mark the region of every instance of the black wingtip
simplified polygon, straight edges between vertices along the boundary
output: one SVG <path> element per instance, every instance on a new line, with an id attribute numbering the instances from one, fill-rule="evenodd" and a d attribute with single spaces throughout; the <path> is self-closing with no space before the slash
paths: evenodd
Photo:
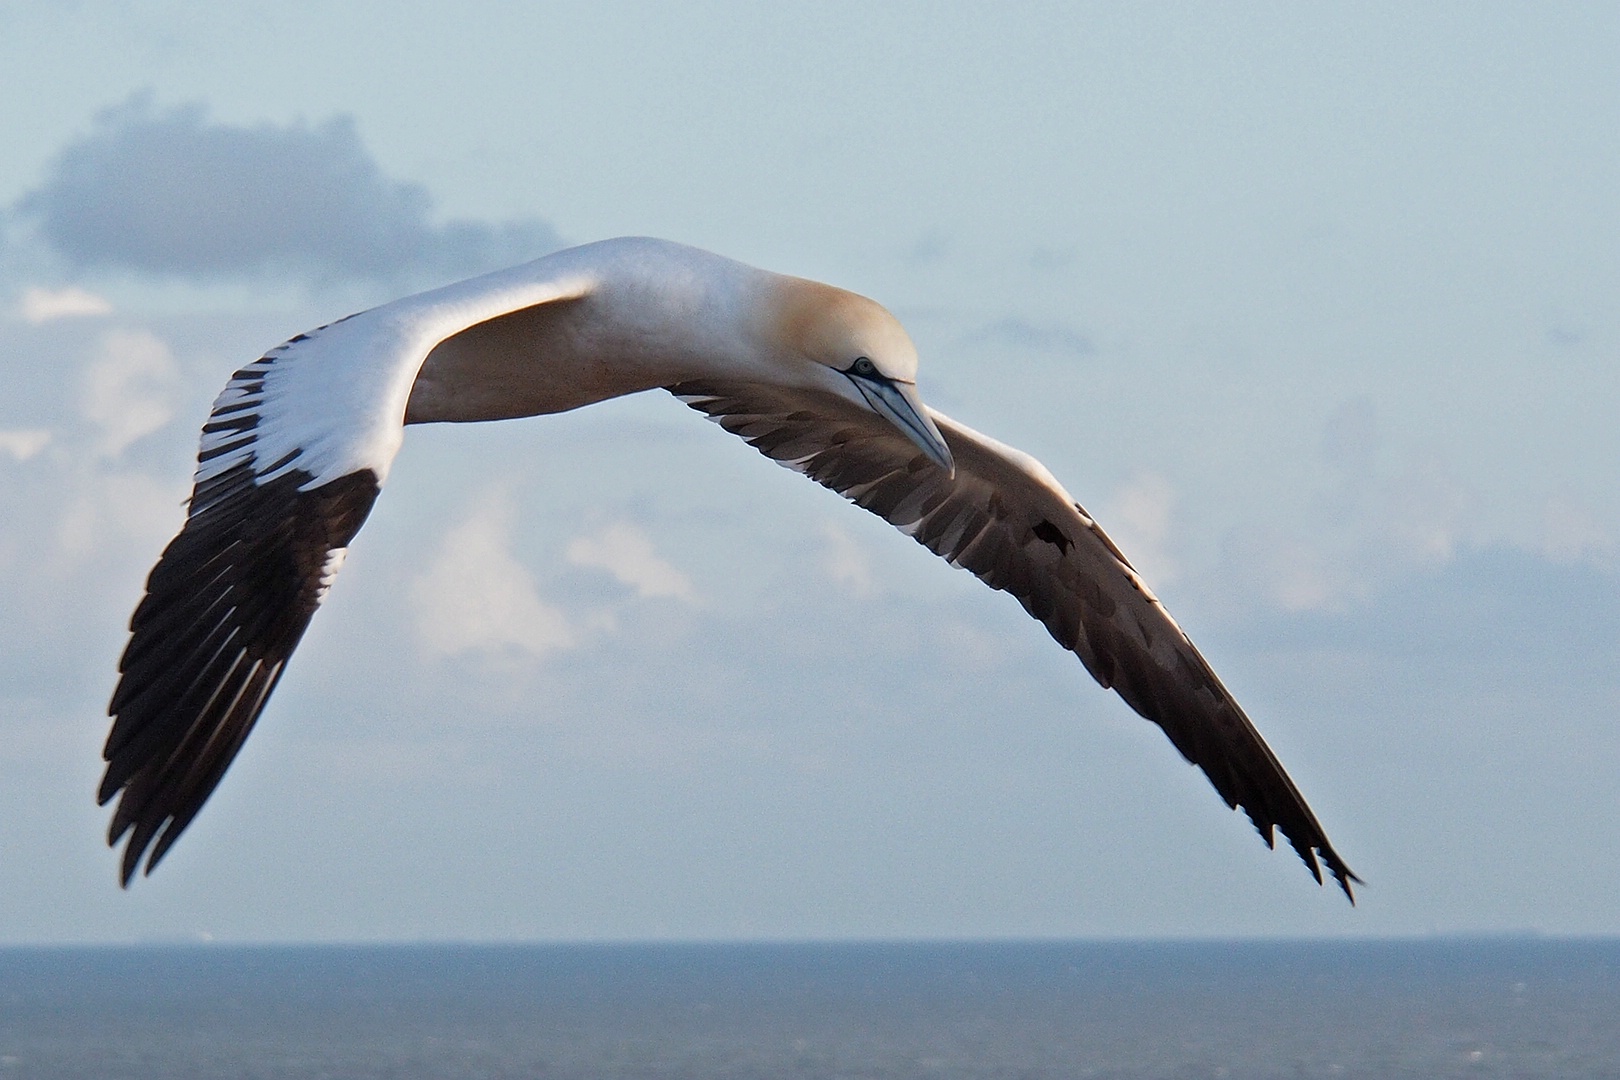
<path id="1" fill-rule="evenodd" d="M 131 841 L 126 845 L 121 858 L 119 880 L 121 889 L 128 890 L 138 868 L 141 852 Z M 109 844 L 117 842 L 113 841 Z"/>
<path id="2" fill-rule="evenodd" d="M 1297 839 L 1286 830 L 1282 830 L 1289 843 L 1319 886 L 1327 884 L 1322 869 L 1324 863 L 1332 877 L 1352 905 L 1357 905 L 1352 884 L 1366 884 L 1343 861 L 1324 838 L 1316 843 Z M 1244 806 L 1245 811 L 1262 839 L 1270 849 L 1275 850 L 1278 828 Z"/>
<path id="3" fill-rule="evenodd" d="M 1352 887 L 1351 882 L 1365 887 L 1365 881 L 1353 872 L 1335 857 L 1329 862 L 1334 877 L 1353 908 L 1358 905 Z"/>
<path id="4" fill-rule="evenodd" d="M 194 498 L 191 514 L 148 578 L 147 591 L 132 620 L 132 637 L 120 664 L 121 678 L 108 710 L 115 717 L 103 755 L 108 764 L 96 797 L 102 806 L 117 799 L 108 835 L 109 847 L 123 845 L 118 880 L 126 890 L 138 873 L 150 874 L 208 799 L 256 721 L 331 580 L 331 553 L 348 546 L 379 492 L 375 473 L 363 469 L 304 492 L 311 475 L 297 470 L 262 483 L 245 464 L 211 480 L 207 502 Z"/>
<path id="5" fill-rule="evenodd" d="M 1303 851 L 1301 855 L 1308 855 L 1306 862 L 1319 884 L 1326 884 L 1317 862 L 1325 864 L 1335 882 L 1343 892 L 1353 908 L 1357 903 L 1352 884 L 1365 885 L 1364 880 L 1354 873 L 1343 861 L 1332 847 L 1326 844 L 1321 844 Z"/>

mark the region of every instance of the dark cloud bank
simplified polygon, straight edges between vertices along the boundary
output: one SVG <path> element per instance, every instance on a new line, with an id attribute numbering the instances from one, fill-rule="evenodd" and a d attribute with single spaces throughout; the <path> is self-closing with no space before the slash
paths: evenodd
<path id="1" fill-rule="evenodd" d="M 200 104 L 159 110 L 143 95 L 99 115 L 92 133 L 60 151 L 44 184 L 17 202 L 15 216 L 33 225 L 42 239 L 75 266 L 199 280 L 272 274 L 297 276 L 318 283 L 337 281 L 397 282 L 459 277 L 539 256 L 559 246 L 556 232 L 542 220 L 526 219 L 494 224 L 472 221 L 432 222 L 432 198 L 422 186 L 387 178 L 362 144 L 352 119 L 338 117 L 319 124 L 237 126 L 211 121 Z"/>

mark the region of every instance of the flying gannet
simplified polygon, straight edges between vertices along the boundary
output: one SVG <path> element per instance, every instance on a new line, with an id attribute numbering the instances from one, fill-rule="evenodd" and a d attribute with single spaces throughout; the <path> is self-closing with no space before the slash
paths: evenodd
<path id="1" fill-rule="evenodd" d="M 1178 751 L 1203 770 L 1227 804 L 1244 810 L 1270 846 L 1279 828 L 1320 883 L 1320 859 L 1353 902 L 1351 873 L 1273 753 L 1207 663 L 1106 534 L 1038 461 L 929 409 L 918 397 L 916 348 L 896 318 L 872 300 L 828 285 L 770 273 L 690 247 L 653 239 L 624 237 L 561 251 L 527 264 L 384 304 L 293 338 L 232 375 L 203 428 L 188 518 L 149 576 L 120 665 L 98 801 L 117 799 L 108 844 L 123 842 L 121 883 L 156 866 L 205 803 L 247 737 L 375 501 L 409 424 L 492 420 L 561 412 L 613 397 L 662 387 L 774 459 L 880 516 L 940 556 L 1017 599 L 1099 682 L 1164 730 Z"/>

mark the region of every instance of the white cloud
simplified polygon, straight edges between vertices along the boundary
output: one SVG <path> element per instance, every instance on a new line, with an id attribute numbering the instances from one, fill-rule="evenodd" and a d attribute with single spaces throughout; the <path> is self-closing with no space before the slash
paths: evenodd
<path id="1" fill-rule="evenodd" d="M 1180 568 L 1168 552 L 1172 534 L 1172 518 L 1175 502 L 1175 492 L 1168 480 L 1161 475 L 1150 471 L 1135 473 L 1115 494 L 1107 506 L 1102 526 L 1147 581 L 1156 587 L 1175 580 Z"/>
<path id="2" fill-rule="evenodd" d="M 629 524 L 617 523 L 606 526 L 594 534 L 575 538 L 566 549 L 566 558 L 575 565 L 604 570 L 623 584 L 634 589 L 640 598 L 670 598 L 691 601 L 695 599 L 695 590 L 686 576 L 656 553 L 651 541 L 644 532 Z"/>
<path id="3" fill-rule="evenodd" d="M 112 305 L 105 298 L 80 288 L 71 286 L 55 290 L 39 287 L 27 288 L 18 307 L 22 318 L 30 324 L 37 325 L 61 319 L 102 316 L 113 313 Z"/>
<path id="4" fill-rule="evenodd" d="M 1226 581 L 1214 588 L 1239 609 L 1258 603 L 1283 612 L 1343 612 L 1366 602 L 1393 581 L 1442 568 L 1468 549 L 1503 545 L 1537 547 L 1536 525 L 1542 525 L 1539 547 L 1550 559 L 1603 565 L 1614 550 L 1614 539 L 1580 507 L 1548 502 L 1541 523 L 1527 515 L 1508 524 L 1521 532 L 1502 536 L 1503 519 L 1481 514 L 1480 500 L 1442 452 L 1415 445 L 1399 431 L 1387 432 L 1375 405 L 1365 397 L 1343 402 L 1325 421 L 1321 436 L 1320 471 L 1299 484 L 1278 486 L 1270 492 L 1272 508 L 1293 506 L 1308 511 L 1288 526 L 1259 516 L 1231 530 L 1219 572 Z"/>
<path id="5" fill-rule="evenodd" d="M 52 440 L 52 432 L 41 429 L 15 429 L 11 430 L 0 430 L 0 451 L 8 453 L 19 462 L 28 460 L 38 454 Z"/>
<path id="6" fill-rule="evenodd" d="M 1337 612 L 1366 595 L 1372 579 L 1364 572 L 1365 558 L 1362 552 L 1343 548 L 1317 538 L 1313 541 L 1284 530 L 1258 527 L 1234 532 L 1227 537 L 1224 558 L 1213 582 L 1238 609 L 1261 607 L 1289 613 Z"/>
<path id="7" fill-rule="evenodd" d="M 820 560 L 822 570 L 830 580 L 857 596 L 867 596 L 873 592 L 874 580 L 870 557 L 845 530 L 829 522 L 822 525 L 820 531 L 827 543 Z"/>
<path id="8" fill-rule="evenodd" d="M 140 472 L 107 472 L 80 476 L 75 493 L 58 519 L 55 530 L 56 552 L 59 568 L 72 568 L 115 546 L 155 554 L 182 522 L 184 501 L 189 484 L 174 485 Z"/>
<path id="9" fill-rule="evenodd" d="M 1411 460 L 1401 474 L 1391 480 L 1387 486 L 1386 503 L 1393 541 L 1409 556 L 1420 562 L 1442 563 L 1452 559 L 1458 544 L 1463 540 L 1473 501 L 1471 493 L 1454 479 L 1446 461 L 1431 455 Z"/>
<path id="10" fill-rule="evenodd" d="M 411 593 L 421 645 L 432 655 L 453 656 L 469 652 L 520 653 L 537 658 L 575 644 L 575 636 L 564 613 L 540 599 L 531 573 L 510 553 L 510 500 L 503 496 L 491 496 L 469 519 L 449 530 L 428 570 L 414 582 Z"/>
<path id="11" fill-rule="evenodd" d="M 102 337 L 99 352 L 84 374 L 80 410 L 83 416 L 101 428 L 100 452 L 114 458 L 133 442 L 165 426 L 175 414 L 170 396 L 178 377 L 178 367 L 167 345 L 150 333 L 142 330 L 114 330 Z"/>
<path id="12" fill-rule="evenodd" d="M 1344 604 L 1346 590 L 1325 565 L 1321 553 L 1304 544 L 1282 542 L 1272 550 L 1267 595 L 1282 610 L 1293 613 L 1335 610 Z"/>

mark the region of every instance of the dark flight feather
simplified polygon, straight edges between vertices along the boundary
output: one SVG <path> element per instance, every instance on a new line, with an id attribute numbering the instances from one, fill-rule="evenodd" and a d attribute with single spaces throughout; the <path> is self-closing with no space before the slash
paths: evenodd
<path id="1" fill-rule="evenodd" d="M 1065 648 L 1075 653 L 1101 686 L 1115 690 L 1136 712 L 1160 726 L 1180 753 L 1203 771 L 1229 807 L 1243 809 L 1269 846 L 1279 828 L 1319 883 L 1325 865 L 1353 903 L 1356 877 L 1334 850 L 1321 826 L 1271 750 L 1196 648 L 1138 578 L 1133 568 L 1087 513 L 1013 453 L 934 413 L 956 463 L 955 477 L 934 464 L 890 424 L 835 395 L 754 385 L 691 382 L 670 387 L 670 391 L 758 449 L 894 524 L 933 552 L 1013 596 Z"/>
<path id="2" fill-rule="evenodd" d="M 120 879 L 126 886 L 145 858 L 149 874 L 207 800 L 254 725 L 323 596 L 333 553 L 345 549 L 368 515 L 379 490 L 376 474 L 364 469 L 303 492 L 311 474 L 295 468 L 261 484 L 248 462 L 197 483 L 185 527 L 169 544 L 148 579 L 146 593 L 131 619 L 131 637 L 120 663 L 121 677 L 108 710 L 114 721 L 103 753 L 108 765 L 97 797 L 103 805 L 118 796 L 108 843 L 125 842 Z M 212 429 L 251 430 L 246 413 L 225 424 L 211 422 Z"/>

